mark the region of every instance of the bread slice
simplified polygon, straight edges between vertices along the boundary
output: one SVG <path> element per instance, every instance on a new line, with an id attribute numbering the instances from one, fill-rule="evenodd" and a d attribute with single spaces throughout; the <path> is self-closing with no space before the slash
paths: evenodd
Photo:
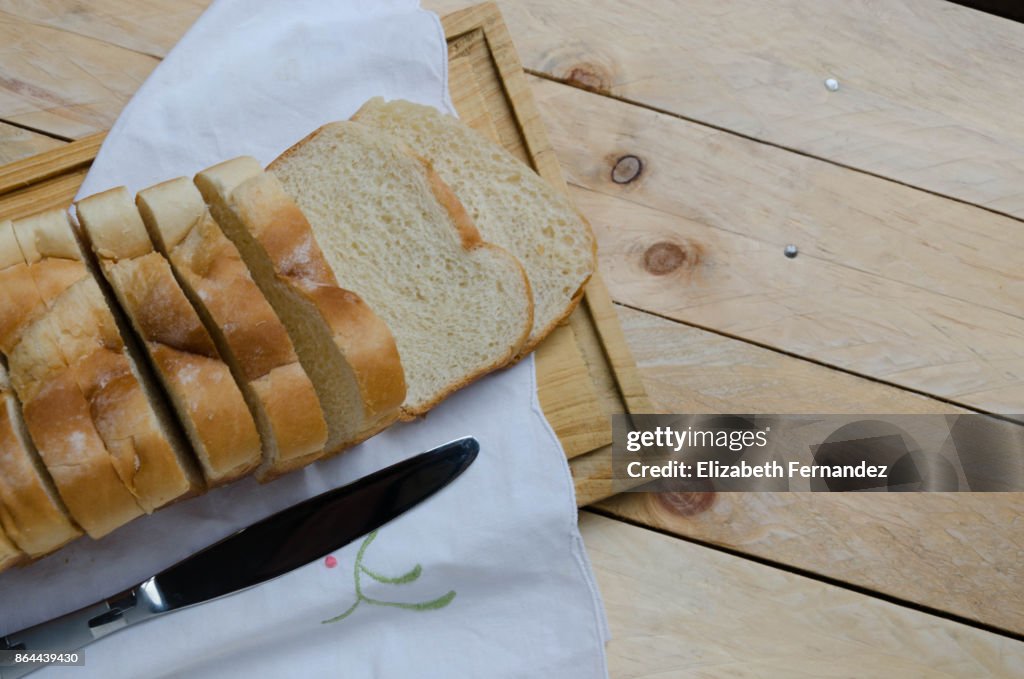
<path id="1" fill-rule="evenodd" d="M 507 151 L 456 119 L 431 107 L 402 100 L 386 102 L 378 96 L 368 101 L 351 119 L 395 135 L 427 160 L 463 204 L 483 239 L 503 247 L 516 256 L 525 268 L 533 292 L 534 320 L 530 335 L 521 353 L 530 351 L 572 312 L 582 295 L 584 286 L 595 269 L 596 242 L 589 226 L 564 196 Z"/>
<path id="2" fill-rule="evenodd" d="M 0 350 L 7 355 L 17 343 L 23 330 L 29 323 L 48 310 L 44 300 L 51 300 L 79 280 L 88 276 L 88 269 L 71 253 L 61 252 L 64 240 L 59 237 L 59 230 L 68 228 L 64 211 L 53 210 L 19 222 L 19 230 L 33 229 L 33 237 L 29 243 L 33 252 L 31 272 L 10 220 L 0 221 Z M 41 257 L 33 244 L 37 237 L 41 242 L 41 247 L 54 256 Z M 50 237 L 51 232 L 56 232 L 58 237 Z"/>
<path id="3" fill-rule="evenodd" d="M 160 252 L 168 258 L 183 289 L 204 322 L 222 356 L 228 363 L 256 419 L 263 443 L 263 462 L 255 473 L 258 480 L 266 481 L 310 463 L 322 455 L 327 439 L 327 426 L 313 385 L 299 362 L 286 329 L 253 280 L 236 247 L 224 235 L 211 216 L 198 190 L 188 178 L 178 178 L 139 192 L 136 202 L 151 237 Z"/>
<path id="4" fill-rule="evenodd" d="M 42 288 L 49 293 L 89 274 L 64 261 L 42 264 L 40 269 L 32 271 L 15 236 L 12 222 L 0 223 L 0 333 L 3 353 L 8 357 L 13 385 L 23 407 L 25 430 L 11 400 L 6 399 L 5 410 L 11 430 L 2 444 L 4 477 L 2 501 L 5 527 L 25 541 L 24 549 L 35 556 L 43 555 L 80 535 L 76 526 L 64 516 L 66 507 L 91 536 L 98 538 L 142 513 L 122 481 L 92 421 L 89 406 L 59 348 L 53 323 L 32 274 L 39 273 Z M 61 218 L 67 227 L 67 217 L 59 210 L 17 222 L 19 229 L 38 229 L 43 248 Z M 32 454 L 33 447 L 37 451 L 47 470 Z"/>
<path id="5" fill-rule="evenodd" d="M 325 125 L 278 157 L 268 168 L 310 221 L 315 237 L 340 285 L 361 295 L 392 329 L 406 373 L 409 391 L 402 411 L 407 418 L 422 415 L 453 391 L 492 370 L 504 366 L 519 353 L 532 327 L 532 296 L 521 264 L 504 249 L 484 242 L 454 194 L 427 164 L 410 153 L 389 135 L 356 123 L 341 122 Z"/>
<path id="6" fill-rule="evenodd" d="M 30 278 L 35 288 L 33 316 L 49 316 L 51 332 L 63 364 L 70 372 L 88 406 L 92 421 L 122 481 L 144 512 L 151 512 L 171 502 L 202 491 L 203 481 L 173 418 L 159 400 L 153 401 L 147 394 L 160 392 L 153 378 L 133 362 L 132 353 L 126 346 L 113 314 L 89 268 L 66 212 L 56 210 L 16 222 L 13 229 L 24 263 L 3 271 L 0 275 L 19 272 L 20 278 Z M 23 284 L 30 295 L 32 286 Z"/>
<path id="7" fill-rule="evenodd" d="M 143 511 L 122 479 L 123 464 L 118 469 L 118 460 L 109 453 L 94 423 L 89 403 L 76 381 L 74 370 L 65 363 L 59 344 L 60 333 L 51 314 L 47 313 L 40 316 L 23 330 L 21 339 L 8 356 L 11 381 L 22 404 L 26 427 L 64 503 L 74 520 L 92 537 L 99 538 L 141 515 Z"/>
<path id="8" fill-rule="evenodd" d="M 0 526 L 14 544 L 32 558 L 42 557 L 80 536 L 81 532 L 68 517 L 66 509 L 41 461 L 22 420 L 21 406 L 10 387 L 6 370 L 0 363 Z"/>
<path id="9" fill-rule="evenodd" d="M 261 444 L 254 420 L 235 381 L 199 317 L 178 284 L 166 259 L 154 250 L 141 218 L 127 190 L 121 187 L 80 200 L 76 205 L 78 218 L 88 242 L 99 261 L 99 267 L 141 341 L 182 423 L 210 486 L 225 483 L 251 472 L 261 462 Z"/>
<path id="10" fill-rule="evenodd" d="M 273 177 L 265 173 L 253 158 L 238 158 L 200 172 L 194 180 L 226 236 L 235 244 L 265 296 L 286 326 L 301 363 L 312 380 L 328 424 L 329 433 L 326 448 L 332 454 L 372 436 L 396 420 L 407 391 L 404 374 L 395 341 L 387 325 L 355 294 L 339 287 L 303 215 Z"/>
<path id="11" fill-rule="evenodd" d="M 134 360 L 132 349 L 124 343 L 131 333 L 123 333 L 94 275 L 65 211 L 51 211 L 38 217 L 19 221 L 15 226 L 15 233 L 40 299 L 55 324 L 60 351 L 90 407 L 94 423 L 115 463 L 118 473 L 143 510 L 148 513 L 171 502 L 199 492 L 204 485 L 177 424 L 159 396 L 160 390 L 151 374 Z"/>

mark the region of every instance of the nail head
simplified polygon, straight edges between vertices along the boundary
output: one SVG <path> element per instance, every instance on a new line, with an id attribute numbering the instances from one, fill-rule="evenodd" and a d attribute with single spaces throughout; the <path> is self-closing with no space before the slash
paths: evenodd
<path id="1" fill-rule="evenodd" d="M 792 259 L 797 256 L 799 251 L 796 245 L 790 244 L 785 247 L 784 252 L 785 256 Z"/>
<path id="2" fill-rule="evenodd" d="M 825 81 L 825 85 L 828 90 L 834 92 L 839 90 L 839 83 L 837 79 L 833 78 L 827 78 Z"/>

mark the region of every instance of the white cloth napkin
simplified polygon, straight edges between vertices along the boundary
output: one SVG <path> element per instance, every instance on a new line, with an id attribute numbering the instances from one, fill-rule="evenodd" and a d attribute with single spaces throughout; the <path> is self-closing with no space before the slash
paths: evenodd
<path id="1" fill-rule="evenodd" d="M 372 544 L 360 540 L 331 556 L 251 590 L 117 633 L 86 648 L 84 668 L 48 668 L 38 676 L 99 677 L 586 677 L 606 677 L 604 646 L 607 634 L 603 610 L 577 528 L 571 480 L 563 451 L 538 407 L 532 358 L 460 391 L 419 422 L 396 426 L 343 455 L 262 487 L 249 479 L 135 521 L 98 543 L 84 538 L 31 568 L 0 574 L 0 634 L 31 625 L 120 591 L 237 529 L 296 502 L 461 435 L 476 435 L 483 449 L 476 463 L 451 486 L 380 530 Z M 81 196 L 123 184 L 133 191 L 243 153 L 266 162 L 322 123 L 348 117 L 371 95 L 411 99 L 454 113 L 447 91 L 447 48 L 439 20 L 410 0 L 352 2 L 219 0 L 201 18 L 140 89 L 113 128 L 80 192 Z M 356 564 L 362 546 L 361 594 L 356 591 Z M 380 582 L 411 572 L 406 583 Z M 423 604 L 417 608 L 388 606 L 379 602 Z M 345 619 L 324 623 L 352 609 Z"/>

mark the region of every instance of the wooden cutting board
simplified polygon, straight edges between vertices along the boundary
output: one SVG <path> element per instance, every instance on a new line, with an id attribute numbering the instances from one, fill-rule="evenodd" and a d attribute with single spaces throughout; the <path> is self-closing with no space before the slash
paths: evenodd
<path id="1" fill-rule="evenodd" d="M 587 287 L 584 299 L 567 324 L 555 331 L 537 350 L 538 395 L 545 414 L 562 443 L 575 479 L 578 504 L 582 506 L 611 496 L 611 413 L 652 411 L 606 289 L 598 274 Z M 518 56 L 496 4 L 487 2 L 447 16 L 442 19 L 449 45 L 450 91 L 454 105 L 465 122 L 503 145 L 563 193 L 568 191 L 536 109 Z M 15 219 L 55 207 L 69 205 L 106 135 L 97 134 L 0 168 L 0 219 Z"/>

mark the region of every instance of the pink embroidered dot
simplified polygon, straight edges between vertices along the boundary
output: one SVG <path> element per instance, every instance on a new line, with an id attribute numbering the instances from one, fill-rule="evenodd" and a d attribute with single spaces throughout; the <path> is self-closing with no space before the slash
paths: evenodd
<path id="1" fill-rule="evenodd" d="M 338 564 L 338 560 L 332 555 L 330 555 L 325 558 L 325 566 L 328 568 L 335 568 Z"/>

